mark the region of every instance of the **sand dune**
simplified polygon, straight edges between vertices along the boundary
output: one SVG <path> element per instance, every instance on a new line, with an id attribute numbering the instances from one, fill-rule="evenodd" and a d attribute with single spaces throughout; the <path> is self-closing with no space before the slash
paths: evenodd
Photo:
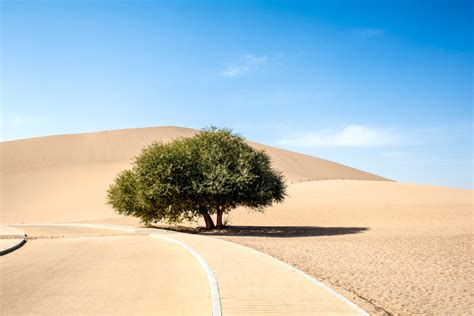
<path id="1" fill-rule="evenodd" d="M 100 163 L 32 169 L 24 172 L 3 173 L 3 181 L 1 208 L 1 222 L 10 224 L 19 223 L 50 222 L 62 222 L 112 218 L 117 216 L 109 206 L 105 204 L 106 189 L 116 174 L 121 170 L 127 167 L 128 163 L 114 162 Z M 138 222 L 130 219 L 132 224 Z"/>
<path id="2" fill-rule="evenodd" d="M 175 138 L 191 136 L 198 131 L 192 129 L 172 127 L 130 129 L 84 134 L 51 136 L 0 143 L 1 161 L 0 175 L 3 186 L 1 200 L 2 212 L 0 222 L 5 223 L 56 221 L 75 221 L 116 217 L 112 210 L 105 204 L 105 190 L 119 171 L 128 167 L 134 158 L 145 145 L 157 140 L 168 141 Z M 387 180 L 381 177 L 325 160 L 258 144 L 250 143 L 254 146 L 265 149 L 271 156 L 275 167 L 283 172 L 289 181 L 302 181 L 332 178 L 343 179 Z"/>
<path id="3" fill-rule="evenodd" d="M 129 163 L 140 151 L 146 145 L 156 141 L 162 141 L 166 142 L 181 137 L 188 137 L 193 135 L 198 131 L 193 129 L 177 127 L 158 127 L 152 128 L 127 129 L 84 134 L 64 135 L 43 137 L 21 140 L 0 143 L 1 160 L 1 171 L 5 173 L 15 172 L 41 168 L 112 162 L 118 162 Z M 382 177 L 349 167 L 322 159 L 280 149 L 260 144 L 249 142 L 254 147 L 266 150 L 273 160 L 274 167 L 282 171 L 289 181 L 330 179 L 388 180 Z"/>

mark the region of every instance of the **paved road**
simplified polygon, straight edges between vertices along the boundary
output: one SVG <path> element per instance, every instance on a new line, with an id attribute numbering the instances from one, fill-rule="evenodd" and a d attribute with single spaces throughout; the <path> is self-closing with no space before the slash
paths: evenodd
<path id="1" fill-rule="evenodd" d="M 337 294 L 315 280 L 305 276 L 296 270 L 268 256 L 243 246 L 216 238 L 177 233 L 166 236 L 181 241 L 189 245 L 205 259 L 214 271 L 219 287 L 223 315 L 366 315 L 363 311 Z"/>
<path id="2" fill-rule="evenodd" d="M 118 231 L 97 228 L 58 226 L 20 226 L 32 239 L 21 249 L 0 258 L 1 272 L 0 313 L 5 315 L 38 313 L 48 315 L 74 314 L 79 315 L 113 314 L 118 315 L 212 315 L 216 302 L 224 315 L 365 315 L 363 311 L 319 282 L 284 264 L 263 254 L 242 246 L 215 238 L 157 230 Z M 219 294 L 214 289 L 212 301 L 209 281 L 199 260 L 212 269 L 213 280 L 217 282 Z M 154 234 L 156 238 L 148 237 L 148 233 Z M 195 258 L 191 252 L 198 253 Z"/>
<path id="3" fill-rule="evenodd" d="M 19 228 L 35 239 L 29 240 L 25 246 L 0 258 L 0 286 L 1 315 L 37 314 L 50 315 L 107 315 L 211 315 L 211 300 L 208 280 L 202 268 L 190 253 L 178 245 L 144 235 L 130 234 L 107 230 L 71 227 L 31 227 L 23 226 Z"/>

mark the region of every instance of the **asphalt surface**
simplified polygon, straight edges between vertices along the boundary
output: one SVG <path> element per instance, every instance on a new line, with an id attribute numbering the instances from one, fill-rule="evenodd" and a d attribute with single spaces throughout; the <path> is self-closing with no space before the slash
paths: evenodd
<path id="1" fill-rule="evenodd" d="M 19 228 L 26 232 L 31 239 L 21 248 L 7 255 L 0 257 L 0 286 L 1 315 L 22 315 L 29 314 L 52 315 L 180 315 L 208 315 L 212 314 L 209 285 L 205 273 L 190 253 L 178 245 L 139 234 L 131 234 L 109 230 L 73 227 L 23 226 Z"/>

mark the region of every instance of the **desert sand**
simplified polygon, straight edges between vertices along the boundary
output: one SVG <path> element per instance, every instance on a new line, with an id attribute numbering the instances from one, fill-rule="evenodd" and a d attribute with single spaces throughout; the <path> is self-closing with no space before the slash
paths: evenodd
<path id="1" fill-rule="evenodd" d="M 372 314 L 430 314 L 470 315 L 474 313 L 474 294 L 473 219 L 472 190 L 462 190 L 389 182 L 334 180 L 294 184 L 289 187 L 289 197 L 283 204 L 272 207 L 263 214 L 255 214 L 241 209 L 231 215 L 231 224 L 237 226 L 223 238 L 255 248 L 291 264 L 325 282 Z"/>
<path id="2" fill-rule="evenodd" d="M 157 140 L 166 141 L 181 137 L 191 136 L 197 132 L 193 129 L 173 127 L 159 127 L 111 131 L 85 134 L 53 136 L 6 142 L 0 143 L 1 168 L 0 166 L 1 205 L 2 209 L 0 223 L 26 223 L 46 221 L 78 221 L 94 219 L 98 220 L 117 217 L 105 203 L 106 189 L 119 171 L 129 167 L 134 158 L 144 146 Z M 265 149 L 271 155 L 275 167 L 283 172 L 289 181 L 295 182 L 330 178 L 376 180 L 385 180 L 384 178 L 329 161 L 258 144 L 250 143 L 256 147 Z"/>
<path id="3" fill-rule="evenodd" d="M 344 294 L 363 308 L 374 314 L 440 314 L 444 313 L 463 314 L 473 313 L 473 237 L 472 233 L 473 191 L 392 182 L 382 177 L 321 159 L 257 144 L 250 143 L 254 146 L 265 149 L 271 156 L 274 166 L 285 174 L 289 183 L 289 196 L 284 203 L 270 208 L 263 214 L 238 210 L 231 214 L 231 224 L 237 227 L 216 236 L 253 247 L 298 267 Z M 136 219 L 118 217 L 105 202 L 105 190 L 119 171 L 127 167 L 143 146 L 155 140 L 166 140 L 193 135 L 197 130 L 171 127 L 164 127 L 46 137 L 0 143 L 1 159 L 1 224 L 45 222 L 87 221 L 138 224 Z"/>

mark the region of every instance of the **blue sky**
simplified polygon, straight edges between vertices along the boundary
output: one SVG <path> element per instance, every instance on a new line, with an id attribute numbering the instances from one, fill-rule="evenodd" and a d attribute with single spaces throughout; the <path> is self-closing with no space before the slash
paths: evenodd
<path id="1" fill-rule="evenodd" d="M 473 120 L 473 1 L 133 1 L 43 1 L 3 1 L 1 13 L 1 138 L 7 140 L 47 135 L 137 127 L 172 125 L 199 128 L 211 125 L 230 127 L 248 139 L 313 155 L 342 163 L 400 181 L 472 188 Z"/>

